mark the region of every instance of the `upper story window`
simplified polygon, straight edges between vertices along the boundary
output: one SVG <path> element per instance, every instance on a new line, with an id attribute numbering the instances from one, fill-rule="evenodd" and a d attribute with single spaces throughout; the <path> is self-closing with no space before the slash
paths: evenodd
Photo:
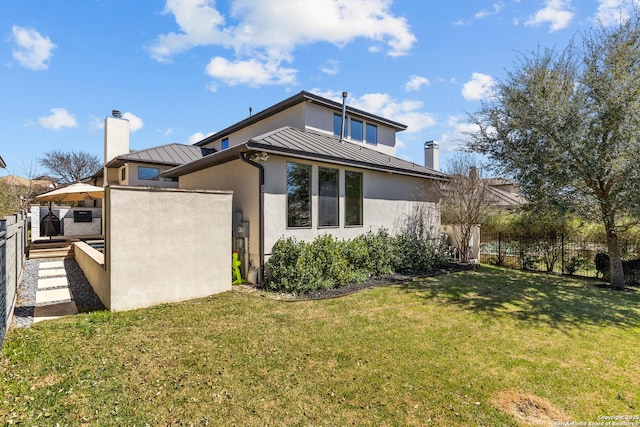
<path id="1" fill-rule="evenodd" d="M 340 135 L 340 130 L 342 126 L 342 116 L 338 114 L 334 114 L 333 126 L 334 128 L 334 133 L 335 137 Z M 347 137 L 348 131 L 347 133 L 347 129 L 346 120 L 344 130 L 343 137 Z"/>
<path id="2" fill-rule="evenodd" d="M 311 166 L 292 162 L 287 162 L 287 227 L 302 227 L 306 228 L 311 227 Z"/>
<path id="3" fill-rule="evenodd" d="M 155 168 L 139 166 L 138 169 L 138 180 L 149 180 L 158 181 L 159 179 L 159 169 Z"/>
<path id="4" fill-rule="evenodd" d="M 221 142 L 221 150 L 224 150 L 229 148 L 229 142 L 228 138 L 223 138 Z"/>
<path id="5" fill-rule="evenodd" d="M 366 142 L 370 144 L 377 144 L 377 126 L 369 123 L 367 123 L 366 126 Z"/>
<path id="6" fill-rule="evenodd" d="M 363 122 L 359 120 L 351 119 L 350 123 L 351 125 L 351 138 L 352 140 L 361 141 L 363 140 Z"/>

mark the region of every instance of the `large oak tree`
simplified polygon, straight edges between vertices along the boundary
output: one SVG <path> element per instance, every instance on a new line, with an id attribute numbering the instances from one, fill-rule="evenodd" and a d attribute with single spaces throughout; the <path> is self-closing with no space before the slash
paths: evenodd
<path id="1" fill-rule="evenodd" d="M 480 130 L 472 136 L 468 148 L 486 155 L 494 161 L 497 169 L 518 181 L 525 193 L 534 201 L 552 203 L 565 207 L 576 206 L 586 210 L 595 208 L 605 229 L 610 260 L 611 286 L 617 289 L 624 288 L 624 277 L 617 236 L 626 219 L 639 216 L 640 204 L 640 21 L 637 13 L 615 28 L 598 27 L 585 34 L 561 52 L 547 49 L 523 55 L 503 81 L 496 83 L 494 98 L 485 102 L 473 117 Z"/>

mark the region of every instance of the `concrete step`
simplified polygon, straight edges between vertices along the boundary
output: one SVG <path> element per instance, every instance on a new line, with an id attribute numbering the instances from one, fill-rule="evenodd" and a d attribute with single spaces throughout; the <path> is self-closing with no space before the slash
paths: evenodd
<path id="1" fill-rule="evenodd" d="M 65 248 L 59 248 L 37 249 L 30 249 L 29 254 L 29 259 L 36 259 L 57 258 L 74 259 L 73 247 L 70 246 Z"/>

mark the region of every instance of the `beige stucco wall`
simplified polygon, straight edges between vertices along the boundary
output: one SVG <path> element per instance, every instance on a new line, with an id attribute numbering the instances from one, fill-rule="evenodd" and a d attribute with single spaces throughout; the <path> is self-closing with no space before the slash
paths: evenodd
<path id="1" fill-rule="evenodd" d="M 250 222 L 249 255 L 255 266 L 259 266 L 259 172 L 257 168 L 239 159 L 227 163 L 182 176 L 179 183 L 181 189 L 198 189 L 232 191 L 233 195 L 232 212 L 239 209 L 243 211 L 243 220 Z M 213 215 L 209 220 L 214 223 L 218 220 Z"/>
<path id="2" fill-rule="evenodd" d="M 144 187 L 108 186 L 106 190 L 106 202 L 105 223 L 106 227 L 105 262 L 110 290 L 110 309 L 116 311 L 132 309 L 202 297 L 231 289 L 231 246 L 232 192 L 198 191 Z"/>
<path id="3" fill-rule="evenodd" d="M 84 242 L 74 242 L 74 257 L 79 266 L 95 292 L 107 309 L 111 306 L 110 299 L 110 288 L 107 279 L 107 273 L 105 269 L 104 258 L 104 254 L 100 252 Z"/>
<path id="4" fill-rule="evenodd" d="M 305 114 L 304 103 L 300 103 L 287 110 L 277 113 L 258 122 L 243 128 L 227 136 L 229 140 L 229 147 L 231 147 L 245 143 L 252 138 L 274 130 L 286 126 L 291 126 L 300 129 L 304 129 Z M 208 148 L 214 148 L 217 150 L 221 150 L 221 139 L 219 139 L 206 146 Z"/>

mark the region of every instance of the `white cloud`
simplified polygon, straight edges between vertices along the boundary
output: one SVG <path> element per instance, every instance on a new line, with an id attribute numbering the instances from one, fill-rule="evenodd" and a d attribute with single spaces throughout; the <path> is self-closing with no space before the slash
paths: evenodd
<path id="1" fill-rule="evenodd" d="M 502 10 L 504 6 L 504 2 L 497 2 L 493 4 L 493 9 L 491 10 L 487 10 L 485 9 L 478 12 L 474 15 L 475 20 L 476 19 L 482 19 L 488 16 L 492 15 L 497 14 Z"/>
<path id="2" fill-rule="evenodd" d="M 414 133 L 431 126 L 435 125 L 436 121 L 431 114 L 419 110 L 423 107 L 422 101 L 410 100 L 396 100 L 386 93 L 369 93 L 358 98 L 348 99 L 348 104 L 354 107 L 398 122 L 407 125 L 406 133 Z"/>
<path id="3" fill-rule="evenodd" d="M 628 19 L 634 8 L 640 7 L 640 0 L 598 0 L 599 4 L 596 14 L 596 19 L 605 26 L 614 26 Z"/>
<path id="4" fill-rule="evenodd" d="M 336 60 L 332 59 L 328 59 L 321 67 L 321 71 L 326 74 L 330 75 L 334 75 L 338 74 L 339 70 L 339 62 Z"/>
<path id="5" fill-rule="evenodd" d="M 214 57 L 206 67 L 206 71 L 210 76 L 223 81 L 230 85 L 246 84 L 252 86 L 259 86 L 267 84 L 292 84 L 296 82 L 296 70 L 291 68 L 282 68 L 279 61 L 272 61 L 264 63 L 254 59 L 244 61 L 238 60 L 232 62 L 222 57 Z"/>
<path id="6" fill-rule="evenodd" d="M 15 59 L 24 67 L 34 70 L 46 70 L 48 67 L 48 62 L 52 56 L 52 52 L 56 45 L 47 37 L 43 37 L 37 30 L 13 25 L 12 28 L 13 38 L 17 46 L 13 49 L 12 54 Z"/>
<path id="7" fill-rule="evenodd" d="M 132 133 L 137 131 L 143 128 L 144 124 L 142 119 L 129 112 L 126 112 L 122 114 L 123 118 L 128 120 L 129 122 L 130 130 Z"/>
<path id="8" fill-rule="evenodd" d="M 530 19 L 525 22 L 525 25 L 535 27 L 545 23 L 550 23 L 550 28 L 549 32 L 553 32 L 567 28 L 574 16 L 574 14 L 571 10 L 571 0 L 546 0 L 546 7 L 536 12 Z"/>
<path id="9" fill-rule="evenodd" d="M 420 90 L 421 87 L 430 85 L 430 83 L 428 79 L 424 77 L 416 75 L 412 75 L 409 80 L 405 85 L 405 90 L 408 91 L 415 91 Z"/>
<path id="10" fill-rule="evenodd" d="M 229 84 L 290 84 L 297 70 L 282 67 L 282 62 L 292 62 L 295 49 L 300 46 L 321 42 L 342 46 L 356 39 L 364 39 L 370 41 L 375 49 L 379 49 L 379 44 L 386 44 L 387 54 L 392 57 L 406 55 L 417 40 L 405 19 L 392 14 L 390 0 L 352 0 L 348 1 L 324 0 L 261 0 L 234 0 L 230 2 L 230 14 L 225 17 L 216 9 L 214 0 L 166 0 L 165 13 L 174 15 L 179 31 L 160 35 L 149 49 L 152 57 L 159 61 L 169 61 L 172 56 L 198 46 L 219 46 L 234 50 L 235 59 L 218 57 L 211 60 L 207 70 L 216 79 L 220 73 L 222 79 Z M 232 78 L 226 72 L 232 68 L 247 73 L 239 79 Z M 279 79 L 280 71 L 287 74 Z"/>
<path id="11" fill-rule="evenodd" d="M 451 130 L 442 134 L 442 135 L 439 141 L 441 150 L 448 152 L 456 151 L 462 148 L 469 139 L 468 133 L 473 133 L 478 131 L 479 129 L 477 125 L 473 123 L 465 122 L 461 117 L 455 116 L 451 116 L 448 120 L 448 125 Z"/>
<path id="12" fill-rule="evenodd" d="M 480 73 L 473 73 L 471 79 L 463 85 L 462 92 L 463 97 L 467 100 L 480 100 L 491 96 L 491 92 L 495 82 L 492 76 Z"/>
<path id="13" fill-rule="evenodd" d="M 50 129 L 58 130 L 64 127 L 68 127 L 72 128 L 77 126 L 77 122 L 74 116 L 67 111 L 66 109 L 62 108 L 54 108 L 50 110 L 52 114 L 48 116 L 38 118 L 38 123 L 43 127 Z"/>
<path id="14" fill-rule="evenodd" d="M 197 132 L 193 134 L 188 138 L 188 144 L 194 144 L 200 141 L 209 136 L 214 134 L 214 132 L 207 133 L 207 134 L 201 132 Z"/>

